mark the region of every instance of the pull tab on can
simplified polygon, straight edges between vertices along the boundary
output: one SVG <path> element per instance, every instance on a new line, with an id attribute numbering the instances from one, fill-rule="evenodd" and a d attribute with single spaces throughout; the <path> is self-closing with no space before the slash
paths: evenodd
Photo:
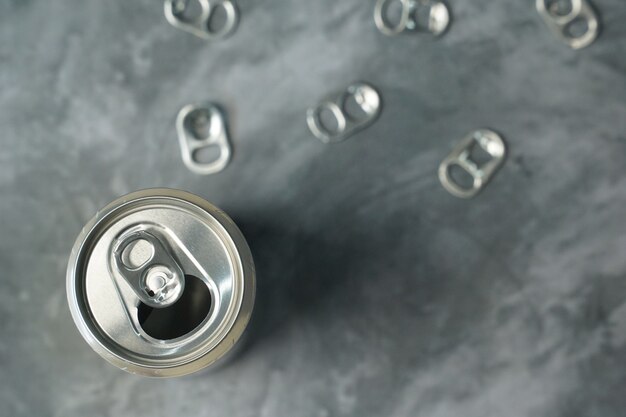
<path id="1" fill-rule="evenodd" d="M 569 0 L 561 2 L 557 0 L 536 0 L 536 6 L 537 10 L 547 25 L 553 32 L 573 49 L 581 49 L 593 43 L 599 34 L 599 21 L 595 12 L 587 0 Z M 576 25 L 580 25 L 582 31 L 576 34 L 575 27 Z M 564 9 L 563 4 L 569 6 Z"/>
<path id="2" fill-rule="evenodd" d="M 506 148 L 503 140 L 498 134 L 491 130 L 485 129 L 481 129 L 471 133 L 463 139 L 447 157 L 442 162 L 439 167 L 438 176 L 444 188 L 456 197 L 465 198 L 470 198 L 475 196 L 484 187 L 504 161 L 506 152 Z M 461 168 L 471 176 L 473 180 L 471 187 L 467 188 L 460 185 L 452 178 L 450 171 L 452 166 L 457 166 Z M 480 165 L 470 158 L 472 150 L 477 145 L 492 158 L 486 162 Z"/>
<path id="3" fill-rule="evenodd" d="M 235 30 L 239 20 L 239 13 L 233 0 L 166 0 L 164 4 L 164 11 L 167 21 L 173 26 L 206 40 L 216 40 L 228 36 Z M 211 26 L 211 21 L 215 12 L 218 7 L 222 7 L 226 14 L 226 20 L 220 28 L 214 30 Z M 197 1 L 201 9 L 197 16 L 188 16 L 190 1 Z"/>
<path id="4" fill-rule="evenodd" d="M 135 230 L 131 229 L 123 234 L 113 245 L 113 253 L 114 267 L 133 289 L 141 301 L 151 307 L 160 308 L 169 306 L 178 301 L 184 289 L 184 274 L 181 268 L 162 243 L 155 235 L 144 230 Z M 133 252 L 144 252 L 137 254 Z"/>
<path id="5" fill-rule="evenodd" d="M 442 35 L 446 30 L 450 22 L 450 14 L 447 6 L 443 1 L 437 0 L 378 0 L 375 7 L 374 14 L 375 23 L 380 32 L 388 36 L 392 36 L 400 34 L 404 32 L 428 32 L 436 36 Z M 391 4 L 395 2 L 401 3 L 401 13 L 399 19 L 393 24 L 388 17 L 388 12 Z"/>

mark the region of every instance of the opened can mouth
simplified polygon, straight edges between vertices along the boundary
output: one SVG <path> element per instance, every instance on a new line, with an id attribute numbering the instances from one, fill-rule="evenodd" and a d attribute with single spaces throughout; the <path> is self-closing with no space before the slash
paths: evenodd
<path id="1" fill-rule="evenodd" d="M 178 190 L 164 189 L 150 189 L 129 194 L 116 200 L 99 212 L 84 228 L 73 247 L 68 264 L 67 279 L 67 296 L 72 316 L 81 334 L 96 352 L 112 364 L 131 373 L 159 377 L 179 376 L 195 372 L 213 364 L 231 350 L 243 333 L 250 319 L 255 298 L 255 275 L 252 256 L 243 236 L 232 220 L 223 212 L 198 196 Z"/>

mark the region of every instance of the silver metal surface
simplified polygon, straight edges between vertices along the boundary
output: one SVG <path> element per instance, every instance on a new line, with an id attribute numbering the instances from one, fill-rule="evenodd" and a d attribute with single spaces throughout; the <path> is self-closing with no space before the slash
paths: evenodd
<path id="1" fill-rule="evenodd" d="M 112 266 L 117 273 L 122 276 L 135 292 L 140 301 L 152 307 L 166 307 L 178 301 L 184 288 L 184 274 L 181 268 L 171 254 L 164 246 L 165 237 L 157 238 L 160 234 L 154 226 L 141 225 L 130 228 L 114 241 L 112 247 L 113 259 Z M 131 261 L 131 251 L 135 249 L 139 241 L 150 248 L 148 256 L 135 264 Z M 122 259 L 125 252 L 129 252 L 129 255 Z"/>
<path id="2" fill-rule="evenodd" d="M 573 49 L 579 49 L 587 46 L 594 42 L 599 33 L 599 21 L 597 15 L 587 0 L 536 0 L 536 6 L 537 10 L 548 26 L 555 34 Z"/>
<path id="3" fill-rule="evenodd" d="M 167 189 L 150 189 L 132 193 L 116 200 L 102 210 L 85 226 L 72 249 L 67 272 L 67 294 L 72 316 L 81 334 L 96 352 L 115 366 L 130 372 L 148 376 L 168 377 L 192 373 L 212 364 L 229 352 L 239 339 L 247 325 L 253 308 L 255 291 L 255 276 L 252 258 L 246 242 L 236 226 L 227 215 L 201 198 L 186 192 Z M 193 308 L 192 304 L 180 304 L 197 296 L 181 297 L 183 281 L 186 291 L 202 291 L 210 293 L 210 306 L 194 328 L 175 337 L 155 337 L 153 331 L 147 329 L 142 313 L 160 314 L 174 308 Z M 146 244 L 137 255 L 124 255 L 125 249 L 140 241 L 148 242 L 153 250 L 145 250 Z M 168 287 L 173 294 L 160 300 L 155 296 Z M 176 317 L 171 324 L 181 328 L 190 325 Z M 195 290 L 190 290 L 190 280 L 201 283 Z M 122 266 L 124 262 L 131 263 L 139 259 L 140 265 Z"/>
<path id="4" fill-rule="evenodd" d="M 380 96 L 376 89 L 369 84 L 362 82 L 355 82 L 347 87 L 344 92 L 333 94 L 314 107 L 309 108 L 307 112 L 307 123 L 312 133 L 324 143 L 333 143 L 342 141 L 362 129 L 373 123 L 380 113 L 382 105 Z M 336 125 L 334 129 L 328 126 L 322 119 L 322 115 L 325 110 L 335 119 Z M 350 100 L 354 100 L 355 107 L 360 114 L 355 114 L 355 112 L 348 109 Z"/>
<path id="5" fill-rule="evenodd" d="M 175 27 L 190 33 L 200 38 L 208 40 L 215 40 L 226 37 L 235 31 L 239 20 L 239 12 L 233 0 L 165 0 L 164 7 L 164 11 L 167 21 Z M 226 14 L 224 22 L 217 28 L 213 27 L 212 22 L 218 7 L 223 8 Z M 199 5 L 200 9 L 196 16 L 188 16 L 191 2 L 195 2 Z"/>
<path id="6" fill-rule="evenodd" d="M 473 132 L 464 138 L 442 162 L 439 167 L 438 175 L 441 182 L 445 189 L 455 196 L 462 198 L 470 198 L 476 195 L 489 181 L 504 161 L 506 154 L 506 149 L 504 141 L 496 132 L 486 129 L 481 129 Z M 457 166 L 464 170 L 472 177 L 473 181 L 469 188 L 463 186 L 453 179 L 450 171 L 453 166 Z M 472 152 L 476 144 L 491 157 L 488 161 L 480 164 L 471 159 Z"/>
<path id="7" fill-rule="evenodd" d="M 232 154 L 225 117 L 221 109 L 216 104 L 210 103 L 192 104 L 184 106 L 179 112 L 176 121 L 176 128 L 179 140 L 181 155 L 184 163 L 192 172 L 202 175 L 208 175 L 220 172 L 227 166 L 230 161 Z M 207 160 L 203 159 L 201 152 L 213 150 L 217 151 L 217 155 L 211 155 Z"/>
<path id="8" fill-rule="evenodd" d="M 433 0 L 377 0 L 374 11 L 374 18 L 377 28 L 384 34 L 390 36 L 397 35 L 401 33 L 428 32 L 436 36 L 442 35 L 448 27 L 450 22 L 450 15 L 448 7 L 443 1 Z M 395 3 L 399 3 L 401 8 L 399 19 L 392 19 L 389 16 L 389 8 Z"/>

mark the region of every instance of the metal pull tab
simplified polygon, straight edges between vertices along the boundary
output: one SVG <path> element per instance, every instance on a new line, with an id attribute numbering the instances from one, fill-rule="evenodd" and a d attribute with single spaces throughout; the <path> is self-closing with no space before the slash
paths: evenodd
<path id="1" fill-rule="evenodd" d="M 506 148 L 503 140 L 496 132 L 486 129 L 480 129 L 470 134 L 462 140 L 446 158 L 442 162 L 439 167 L 438 175 L 441 182 L 445 189 L 455 196 L 462 198 L 470 198 L 474 196 L 484 187 L 504 161 L 506 152 Z M 455 165 L 460 167 L 473 177 L 473 182 L 470 188 L 461 187 L 451 176 L 450 168 Z M 480 165 L 470 158 L 471 153 L 475 145 L 480 146 L 492 159 Z"/>
<path id="2" fill-rule="evenodd" d="M 385 35 L 392 36 L 405 32 L 429 32 L 436 36 L 443 34 L 446 30 L 450 22 L 450 15 L 448 7 L 443 1 L 437 0 L 378 0 L 375 7 L 374 14 L 375 23 L 378 29 Z M 395 2 L 399 2 L 401 6 L 401 12 L 399 20 L 395 24 L 390 21 L 389 14 L 390 5 Z"/>
<path id="3" fill-rule="evenodd" d="M 176 125 L 183 162 L 188 168 L 196 174 L 205 175 L 213 174 L 221 171 L 229 164 L 232 153 L 228 136 L 224 114 L 217 105 L 210 103 L 195 105 L 187 105 L 180 110 L 177 117 Z M 217 151 L 217 156 L 213 156 L 207 161 L 201 159 L 201 152 L 213 149 Z"/>
<path id="4" fill-rule="evenodd" d="M 377 118 L 380 113 L 381 107 L 381 101 L 379 93 L 371 85 L 361 82 L 350 84 L 344 93 L 334 94 L 324 100 L 316 106 L 312 107 L 307 110 L 307 123 L 312 133 L 324 143 L 330 143 L 339 142 L 344 140 L 356 132 L 368 126 Z M 332 129 L 326 126 L 322 120 L 322 112 L 325 110 L 330 111 L 336 122 L 336 127 Z M 348 101 L 353 99 L 356 104 L 358 115 L 348 110 Z"/>
<path id="5" fill-rule="evenodd" d="M 587 0 L 536 0 L 536 7 L 539 13 L 553 32 L 573 49 L 578 49 L 583 48 L 593 43 L 599 33 L 599 22 L 596 14 L 590 5 Z M 577 32 L 576 26 L 579 26 L 581 32 Z"/>
<path id="6" fill-rule="evenodd" d="M 156 308 L 167 307 L 178 301 L 183 292 L 185 283 L 184 274 L 181 268 L 165 247 L 161 240 L 151 233 L 145 230 L 130 230 L 119 237 L 113 244 L 113 262 L 116 269 L 132 288 L 143 303 Z"/>
<path id="7" fill-rule="evenodd" d="M 233 0 L 166 0 L 164 4 L 164 10 L 166 18 L 173 26 L 190 33 L 200 38 L 208 40 L 214 40 L 226 37 L 234 31 L 239 21 L 239 12 Z M 211 28 L 211 21 L 214 15 L 215 11 L 218 7 L 222 7 L 226 13 L 225 21 L 221 27 L 217 29 Z M 187 16 L 190 10 L 190 2 L 195 1 L 200 5 L 200 11 L 198 15 L 191 17 Z"/>

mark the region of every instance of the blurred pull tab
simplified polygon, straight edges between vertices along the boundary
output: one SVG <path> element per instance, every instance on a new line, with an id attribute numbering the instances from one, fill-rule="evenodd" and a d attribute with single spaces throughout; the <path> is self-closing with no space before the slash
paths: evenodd
<path id="1" fill-rule="evenodd" d="M 438 175 L 443 187 L 454 196 L 462 198 L 470 198 L 475 196 L 488 182 L 505 160 L 506 148 L 503 140 L 496 132 L 486 129 L 482 129 L 474 132 L 465 137 L 442 162 L 439 167 Z M 458 166 L 466 172 L 472 177 L 473 181 L 470 187 L 464 187 L 452 178 L 450 171 L 452 166 Z M 472 150 L 477 145 L 491 157 L 486 163 L 479 164 L 470 158 Z"/>
<path id="2" fill-rule="evenodd" d="M 307 124 L 312 133 L 324 143 L 333 143 L 342 141 L 358 131 L 370 125 L 379 116 L 381 109 L 381 97 L 374 87 L 364 82 L 356 82 L 348 86 L 344 92 L 332 94 L 317 105 L 307 110 Z M 322 113 L 326 111 L 330 115 L 334 123 L 332 128 L 322 119 Z M 351 109 L 349 102 L 354 104 Z"/>
<path id="3" fill-rule="evenodd" d="M 587 0 L 536 0 L 536 6 L 537 10 L 549 28 L 554 32 L 557 37 L 561 39 L 573 49 L 579 49 L 587 46 L 594 42 L 599 33 L 599 21 L 595 12 Z"/>
<path id="4" fill-rule="evenodd" d="M 166 0 L 164 4 L 164 11 L 167 21 L 173 26 L 206 40 L 215 40 L 226 37 L 235 30 L 239 20 L 239 12 L 233 0 Z M 218 8 L 223 8 L 225 15 L 225 21 L 217 28 L 213 28 L 212 21 Z M 192 10 L 192 3 L 196 3 L 198 10 Z"/>
<path id="5" fill-rule="evenodd" d="M 443 34 L 449 26 L 450 20 L 450 13 L 446 3 L 440 0 L 378 0 L 375 6 L 374 15 L 375 23 L 380 32 L 388 36 L 394 36 L 402 33 L 427 32 L 435 36 L 439 36 Z M 391 16 L 393 7 L 397 3 L 401 8 L 395 16 Z"/>
<path id="6" fill-rule="evenodd" d="M 197 174 L 204 175 L 214 174 L 223 170 L 230 161 L 232 153 L 224 114 L 217 105 L 210 103 L 195 105 L 187 105 L 180 110 L 177 117 L 176 126 L 183 161 L 189 170 Z M 214 154 L 208 153 L 215 150 Z"/>

